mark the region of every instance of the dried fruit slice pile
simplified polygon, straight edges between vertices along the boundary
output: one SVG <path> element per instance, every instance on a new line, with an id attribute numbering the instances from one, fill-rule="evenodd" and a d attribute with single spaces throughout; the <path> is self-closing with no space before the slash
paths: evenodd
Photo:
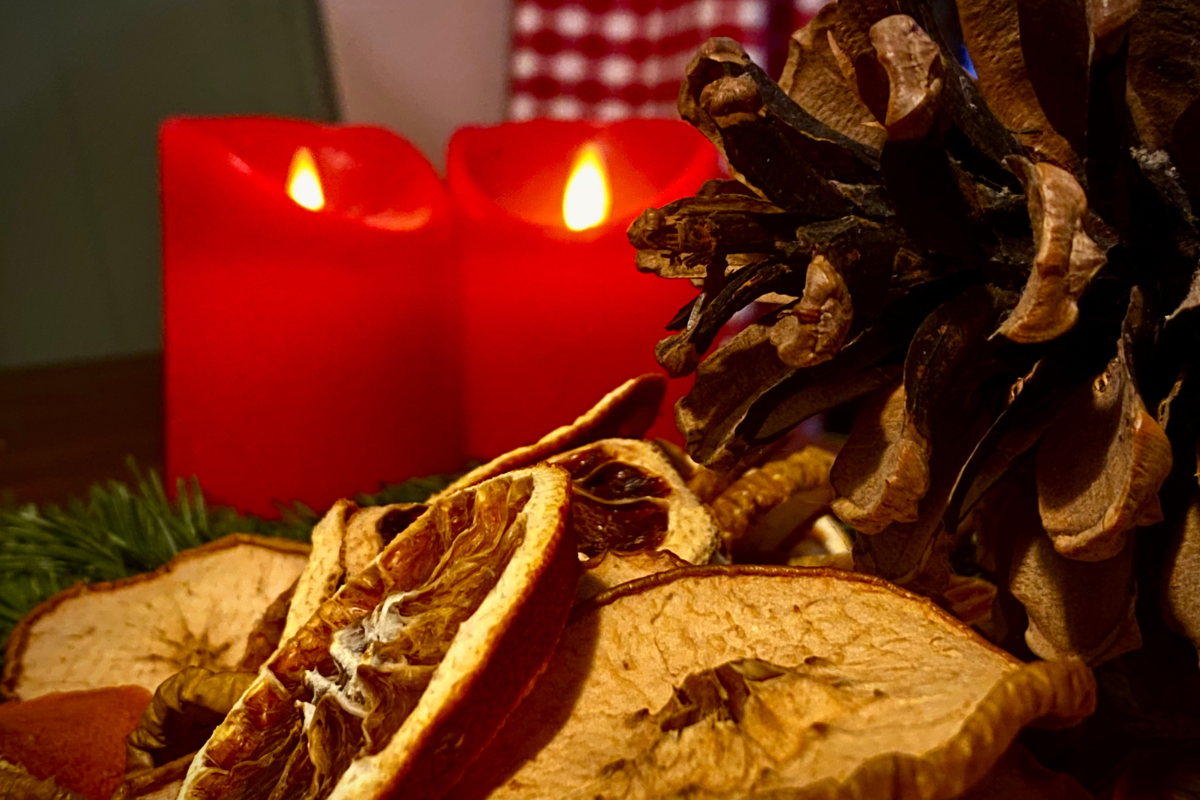
<path id="1" fill-rule="evenodd" d="M 790 798 L 877 797 L 937 799 L 956 797 L 975 786 L 1008 749 L 1019 730 L 1030 723 L 1072 724 L 1092 712 L 1096 688 L 1090 671 L 1078 660 L 1025 664 L 989 644 L 932 604 L 880 580 L 839 571 L 760 567 L 690 567 L 640 579 L 606 592 L 576 610 L 545 675 L 452 798 L 723 798 L 785 795 Z"/>
<path id="2" fill-rule="evenodd" d="M 542 462 L 563 466 L 571 475 L 574 487 L 570 521 L 581 555 L 592 557 L 607 551 L 628 552 L 647 550 L 668 551 L 689 563 L 706 563 L 718 547 L 721 533 L 710 511 L 690 490 L 672 462 L 656 444 L 638 439 L 655 419 L 665 391 L 665 378 L 649 373 L 623 383 L 569 425 L 555 429 L 535 443 L 506 453 L 462 476 L 437 496 L 442 497 L 507 471 Z"/>
<path id="3" fill-rule="evenodd" d="M 566 524 L 571 478 L 558 467 L 539 466 L 502 475 L 434 501 L 427 512 L 402 532 L 364 570 L 349 579 L 273 657 L 191 765 L 182 793 L 190 798 L 354 798 L 438 796 L 459 775 L 525 693 L 552 650 L 575 592 L 579 562 Z"/>

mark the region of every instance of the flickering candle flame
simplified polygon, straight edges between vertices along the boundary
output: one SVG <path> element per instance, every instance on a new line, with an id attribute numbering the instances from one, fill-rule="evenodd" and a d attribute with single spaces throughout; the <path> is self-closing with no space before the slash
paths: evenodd
<path id="1" fill-rule="evenodd" d="M 567 229 L 574 231 L 580 231 L 595 227 L 604 222 L 608 216 L 611 202 L 603 161 L 599 149 L 589 143 L 581 149 L 566 185 L 563 198 L 563 216 Z"/>
<path id="2" fill-rule="evenodd" d="M 311 151 L 306 147 L 299 147 L 294 155 L 289 170 L 287 185 L 287 194 L 299 205 L 314 212 L 322 209 L 325 204 L 325 200 L 316 165 Z"/>

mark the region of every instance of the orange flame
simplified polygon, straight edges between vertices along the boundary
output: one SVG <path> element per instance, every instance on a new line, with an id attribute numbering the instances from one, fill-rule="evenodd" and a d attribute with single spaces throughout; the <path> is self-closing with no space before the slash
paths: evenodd
<path id="1" fill-rule="evenodd" d="M 307 147 L 299 147 L 294 155 L 289 170 L 287 182 L 287 194 L 299 205 L 314 212 L 324 208 L 325 198 L 313 154 Z"/>
<path id="2" fill-rule="evenodd" d="M 595 227 L 603 223 L 609 215 L 611 201 L 606 174 L 601 152 L 595 145 L 589 143 L 580 150 L 565 188 L 563 198 L 563 217 L 567 228 L 575 232 Z"/>

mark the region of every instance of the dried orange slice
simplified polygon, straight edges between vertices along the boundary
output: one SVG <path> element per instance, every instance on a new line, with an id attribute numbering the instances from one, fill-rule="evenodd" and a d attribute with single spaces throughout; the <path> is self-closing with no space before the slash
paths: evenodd
<path id="1" fill-rule="evenodd" d="M 1090 671 L 1078 660 L 1024 664 L 988 643 L 928 601 L 874 578 L 835 570 L 776 567 L 691 567 L 631 581 L 577 607 L 544 676 L 452 798 L 643 798 L 664 797 L 913 798 L 943 800 L 956 797 L 976 785 L 1005 752 L 1022 726 L 1035 722 L 1074 723 L 1093 710 L 1096 688 Z"/>
<path id="2" fill-rule="evenodd" d="M 564 467 L 572 475 L 573 493 L 570 520 L 580 553 L 592 557 L 606 551 L 631 552 L 641 550 L 665 550 L 692 564 L 707 562 L 720 543 L 720 531 L 711 510 L 695 497 L 671 463 L 655 444 L 644 440 L 606 439 L 547 458 L 547 462 Z"/>
<path id="3" fill-rule="evenodd" d="M 70 587 L 40 604 L 15 627 L 9 641 L 0 692 L 11 699 L 29 699 L 57 691 L 70 691 L 134 684 L 153 692 L 162 680 L 186 666 L 201 666 L 217 670 L 234 669 L 245 653 L 249 636 L 270 603 L 297 579 L 308 559 L 309 546 L 294 541 L 237 533 L 180 554 L 155 571 L 115 581 Z"/>
<path id="4" fill-rule="evenodd" d="M 436 497 L 441 497 L 509 471 L 533 465 L 553 455 L 605 438 L 639 438 L 650 428 L 656 418 L 666 391 L 666 377 L 660 374 L 646 374 L 627 381 L 602 398 L 597 404 L 570 424 L 555 429 L 533 444 L 513 450 L 486 463 L 462 476 Z"/>
<path id="5" fill-rule="evenodd" d="M 333 595 L 346 579 L 364 569 L 381 551 L 385 543 L 424 511 L 424 504 L 408 503 L 361 508 L 351 501 L 343 499 L 336 501 L 312 530 L 312 554 L 298 582 L 287 613 L 282 639 L 287 640 Z"/>
<path id="6" fill-rule="evenodd" d="M 180 796 L 191 798 L 335 798 L 438 797 L 495 733 L 501 721 L 521 699 L 552 652 L 576 589 L 579 562 L 566 522 L 570 499 L 570 476 L 561 468 L 544 465 L 505 474 L 436 500 L 363 570 L 351 578 L 270 660 L 192 763 Z"/>
<path id="7" fill-rule="evenodd" d="M 636 439 L 652 425 L 665 392 L 666 378 L 657 374 L 647 374 L 623 383 L 572 424 L 558 428 L 534 444 L 511 451 L 466 474 L 437 496 L 442 496 L 507 471 L 543 461 L 564 466 L 572 475 L 575 489 L 571 517 L 581 554 L 591 557 L 610 549 L 625 552 L 647 549 L 670 551 L 690 563 L 706 563 L 719 545 L 719 530 L 708 507 L 696 498 L 669 457 L 657 444 Z"/>

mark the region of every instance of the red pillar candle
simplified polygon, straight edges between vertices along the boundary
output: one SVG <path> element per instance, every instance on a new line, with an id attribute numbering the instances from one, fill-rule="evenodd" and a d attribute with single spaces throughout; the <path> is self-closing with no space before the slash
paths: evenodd
<path id="1" fill-rule="evenodd" d="M 164 123 L 160 137 L 163 222 L 167 476 L 197 476 L 207 496 L 250 512 L 272 515 L 275 501 L 299 500 L 318 510 L 340 497 L 378 489 L 379 483 L 458 468 L 463 460 L 460 424 L 459 330 L 452 317 L 458 290 L 457 259 L 450 251 L 450 205 L 432 165 L 408 142 L 381 128 L 325 126 L 292 120 L 253 118 L 180 118 Z"/>
<path id="2" fill-rule="evenodd" d="M 694 194 L 705 180 L 720 176 L 713 146 L 686 123 L 664 120 L 630 120 L 604 126 L 583 122 L 537 120 L 485 128 L 463 128 L 453 136 L 448 150 L 447 181 L 458 212 L 463 250 L 463 272 L 466 453 L 483 459 L 535 440 L 554 427 L 568 422 L 625 379 L 659 369 L 653 353 L 666 323 L 696 292 L 687 282 L 667 281 L 635 271 L 635 251 L 626 238 L 626 229 L 642 210 Z M 564 192 L 581 157 L 598 159 L 611 196 L 604 221 L 585 230 L 570 231 L 564 218 Z M 673 381 L 664 410 L 651 435 L 677 437 L 672 406 L 691 382 Z"/>

